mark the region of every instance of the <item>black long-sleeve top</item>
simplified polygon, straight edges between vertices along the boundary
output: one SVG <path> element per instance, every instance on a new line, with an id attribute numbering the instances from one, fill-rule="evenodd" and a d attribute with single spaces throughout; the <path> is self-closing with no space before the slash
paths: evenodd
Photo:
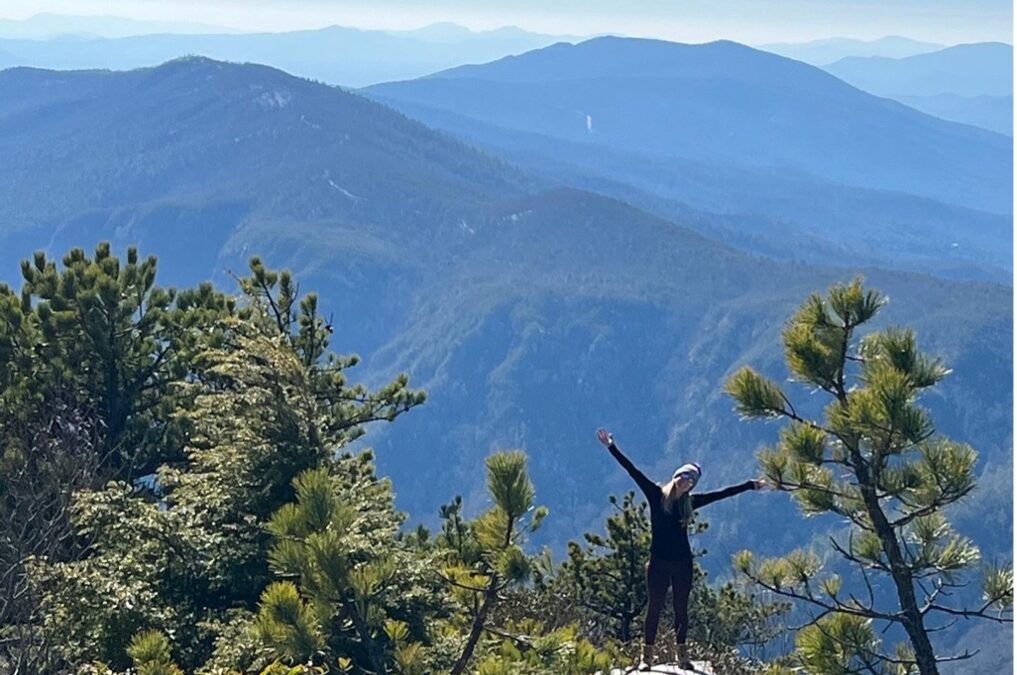
<path id="1" fill-rule="evenodd" d="M 646 497 L 650 509 L 651 531 L 651 554 L 662 559 L 679 562 L 692 561 L 692 555 L 688 535 L 688 527 L 681 522 L 678 512 L 668 513 L 664 511 L 662 503 L 662 488 L 648 478 L 612 443 L 609 447 L 609 451 L 634 480 Z M 750 480 L 743 483 L 727 487 L 717 491 L 691 494 L 693 510 L 722 499 L 754 489 L 754 482 Z"/>

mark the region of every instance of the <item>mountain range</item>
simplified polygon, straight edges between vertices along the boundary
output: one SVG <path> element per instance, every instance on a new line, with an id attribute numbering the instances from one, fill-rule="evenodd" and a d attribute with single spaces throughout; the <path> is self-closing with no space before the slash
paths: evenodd
<path id="1" fill-rule="evenodd" d="M 271 68 L 190 58 L 132 72 L 59 72 L 21 68 L 0 72 L 0 266 L 0 280 L 17 283 L 17 261 L 38 247 L 58 255 L 75 245 L 91 248 L 100 238 L 160 256 L 160 282 L 179 285 L 210 278 L 224 285 L 250 254 L 295 272 L 302 289 L 319 291 L 323 310 L 335 314 L 335 347 L 364 356 L 362 371 L 350 374 L 374 384 L 401 370 L 429 392 L 428 404 L 363 439 L 377 449 L 380 470 L 393 478 L 399 504 L 414 522 L 435 523 L 437 507 L 461 491 L 472 510 L 483 509 L 483 458 L 494 448 L 525 447 L 540 502 L 552 508 L 538 541 L 561 551 L 564 542 L 600 525 L 609 508 L 607 496 L 633 487 L 592 436 L 596 426 L 609 425 L 631 457 L 651 475 L 667 475 L 685 459 L 703 464 L 705 490 L 755 475 L 755 451 L 776 439 L 776 427 L 739 422 L 721 388 L 725 378 L 745 363 L 784 381 L 780 337 L 782 322 L 809 293 L 860 273 L 892 299 L 879 325 L 911 325 L 924 348 L 942 357 L 955 372 L 926 401 L 941 432 L 977 447 L 981 490 L 955 521 L 993 557 L 1010 551 L 1011 492 L 998 489 L 1012 474 L 1012 289 L 1005 284 L 955 280 L 865 265 L 805 264 L 744 251 L 737 218 L 675 205 L 672 219 L 517 165 L 352 92 L 295 77 Z M 747 545 L 763 555 L 785 551 L 839 527 L 838 522 L 803 520 L 782 494 L 759 494 L 710 507 L 705 564 L 714 575 L 723 575 L 730 553 Z M 946 127 L 955 152 L 994 136 Z M 815 413 L 822 401 L 788 384 L 803 413 Z M 783 60 L 762 56 L 760 79 L 785 73 Z M 675 73 L 646 63 L 647 72 L 664 81 Z M 696 55 L 704 73 L 717 51 Z M 746 139 L 762 149 L 777 146 L 777 140 Z M 927 124 L 925 140 L 936 139 L 937 122 Z M 799 84 L 828 82 L 810 72 Z M 757 58 L 758 51 L 737 49 L 738 58 Z M 732 240 L 721 242 L 707 235 L 714 229 Z M 423 82 L 458 82 L 447 74 Z M 739 107 L 744 98 L 717 99 Z M 632 64 L 600 64 L 604 70 Z"/>
<path id="2" fill-rule="evenodd" d="M 333 84 L 355 87 L 388 80 L 410 78 L 464 63 L 478 63 L 562 41 L 581 38 L 538 34 L 511 27 L 477 32 L 452 24 L 435 24 L 421 29 L 405 31 L 363 30 L 339 26 L 283 32 L 242 33 L 230 32 L 160 32 L 111 38 L 75 35 L 55 35 L 44 39 L 24 37 L 0 39 L 0 67 L 27 66 L 51 69 L 103 69 L 124 70 L 157 65 L 178 57 L 198 55 L 221 60 L 267 64 L 297 75 Z"/>
<path id="3" fill-rule="evenodd" d="M 898 95 L 892 98 L 916 109 L 943 119 L 979 127 L 1012 137 L 1014 132 L 1013 95 L 999 96 L 980 95 L 976 96 L 963 96 L 947 93 L 928 96 Z"/>
<path id="4" fill-rule="evenodd" d="M 1010 44 L 991 42 L 954 46 L 926 53 L 904 57 L 870 56 L 850 56 L 824 66 L 825 70 L 850 83 L 875 95 L 888 97 L 938 117 L 988 129 L 1013 136 L 1013 50 Z"/>
<path id="5" fill-rule="evenodd" d="M 732 43 L 681 45 L 651 41 L 601 38 L 574 45 L 558 45 L 480 66 L 462 67 L 415 80 L 372 86 L 364 94 L 549 178 L 623 199 L 669 219 L 696 209 L 716 215 L 699 230 L 755 253 L 831 264 L 878 264 L 969 278 L 1007 280 L 1010 275 L 1011 142 L 1008 138 L 941 121 L 855 89 L 811 66 Z M 996 186 L 980 200 L 956 190 L 963 180 Z M 787 246 L 789 241 L 809 242 L 809 246 Z"/>
<path id="6" fill-rule="evenodd" d="M 25 66 L 71 70 L 101 68 L 120 70 L 151 66 L 182 56 L 199 55 L 229 61 L 260 63 L 333 84 L 356 87 L 388 81 L 414 78 L 464 63 L 480 63 L 561 42 L 578 43 L 582 37 L 537 34 L 512 26 L 478 32 L 448 21 L 410 30 L 365 30 L 337 26 L 315 29 L 251 33 L 202 24 L 131 19 L 117 16 L 74 16 L 39 14 L 24 20 L 0 19 L 0 67 Z M 951 47 L 894 36 L 868 41 L 838 38 L 793 44 L 767 44 L 761 49 L 819 66 L 871 93 L 888 97 L 932 115 L 1012 136 L 1012 94 L 989 94 L 1012 77 L 1011 57 L 1000 43 L 984 43 Z M 919 83 L 931 83 L 936 90 L 933 94 L 911 91 L 927 89 Z M 976 94 L 958 94 L 952 84 L 960 82 L 960 88 Z"/>
<path id="7" fill-rule="evenodd" d="M 112 15 L 69 15 L 42 12 L 23 19 L 0 18 L 0 37 L 20 39 L 46 39 L 60 36 L 101 37 L 111 38 L 160 33 L 221 33 L 230 31 L 224 27 L 194 22 L 172 21 L 142 20 Z"/>
<path id="8" fill-rule="evenodd" d="M 728 41 L 696 45 L 606 37 L 575 44 L 559 44 L 478 66 L 463 66 L 415 80 L 372 86 L 368 91 L 394 104 L 404 102 L 449 111 L 500 127 L 656 156 L 733 163 L 758 169 L 805 172 L 825 180 L 857 187 L 901 191 L 970 208 L 1006 213 L 1012 209 L 1011 142 L 1007 138 L 961 125 L 951 124 L 860 91 L 814 67 Z"/>
<path id="9" fill-rule="evenodd" d="M 918 96 L 933 96 L 946 93 L 964 96 L 1011 96 L 1013 92 L 1013 48 L 1008 43 L 990 42 L 954 46 L 932 52 L 902 58 L 876 57 L 848 57 L 824 66 L 824 70 L 868 92 L 881 96 L 911 95 Z"/>
<path id="10" fill-rule="evenodd" d="M 943 49 L 946 45 L 916 40 L 900 36 L 887 36 L 874 40 L 865 40 L 837 37 L 797 43 L 771 43 L 757 45 L 760 49 L 818 66 L 824 66 L 847 57 L 863 57 L 876 56 L 892 58 L 901 58 Z"/>

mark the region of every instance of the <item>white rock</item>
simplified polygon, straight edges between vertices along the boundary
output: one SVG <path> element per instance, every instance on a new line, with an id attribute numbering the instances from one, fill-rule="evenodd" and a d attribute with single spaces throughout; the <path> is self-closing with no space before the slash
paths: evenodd
<path id="1" fill-rule="evenodd" d="M 692 661 L 693 670 L 683 669 L 675 664 L 661 664 L 655 665 L 650 671 L 640 671 L 634 666 L 624 669 L 614 669 L 610 671 L 609 675 L 639 675 L 639 673 L 646 672 L 659 674 L 682 675 L 716 675 L 712 667 L 708 662 L 700 661 Z"/>

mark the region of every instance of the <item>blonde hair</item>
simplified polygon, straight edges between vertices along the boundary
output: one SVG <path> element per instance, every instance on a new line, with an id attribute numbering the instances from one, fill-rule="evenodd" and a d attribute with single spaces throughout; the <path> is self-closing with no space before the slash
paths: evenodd
<path id="1" fill-rule="evenodd" d="M 676 481 L 673 479 L 662 486 L 662 507 L 665 513 L 677 513 L 682 524 L 686 526 L 692 521 L 693 513 L 691 494 L 690 490 L 679 496 L 675 496 Z"/>

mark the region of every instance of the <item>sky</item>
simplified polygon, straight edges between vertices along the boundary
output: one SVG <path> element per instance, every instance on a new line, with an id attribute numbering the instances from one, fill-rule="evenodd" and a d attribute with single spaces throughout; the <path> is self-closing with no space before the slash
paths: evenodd
<path id="1" fill-rule="evenodd" d="M 891 35 L 947 44 L 992 40 L 1012 42 L 1013 17 L 1011 0 L 628 0 L 409 0 L 0 0 L 0 18 L 23 19 L 40 12 L 79 15 L 103 14 L 150 20 L 195 22 L 248 31 L 279 31 L 337 25 L 363 28 L 408 29 L 446 20 L 478 30 L 513 25 L 532 31 L 560 35 L 590 35 L 611 33 L 698 43 L 723 38 L 754 44 L 774 42 L 798 42 L 835 37 L 870 39 Z"/>

